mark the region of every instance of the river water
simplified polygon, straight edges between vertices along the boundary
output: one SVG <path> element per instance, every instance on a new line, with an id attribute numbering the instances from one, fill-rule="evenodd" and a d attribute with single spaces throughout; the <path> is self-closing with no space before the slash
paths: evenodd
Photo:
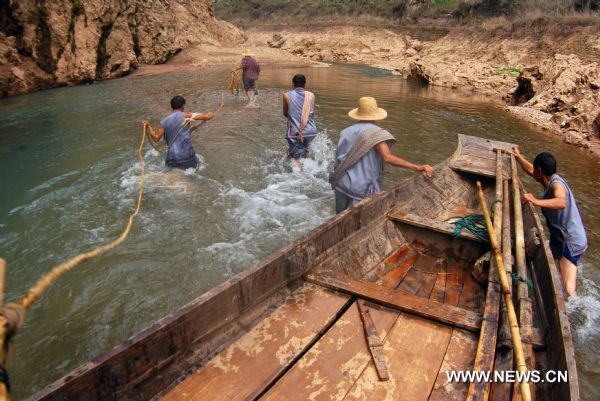
<path id="1" fill-rule="evenodd" d="M 384 71 L 357 66 L 335 66 L 292 69 L 265 69 L 259 82 L 260 95 L 254 105 L 228 93 L 215 119 L 194 132 L 194 145 L 203 162 L 199 171 L 166 171 L 163 164 L 164 148 L 145 147 L 146 181 L 142 210 L 127 241 L 121 247 L 66 274 L 28 313 L 27 320 L 16 338 L 16 355 L 10 367 L 14 400 L 22 399 L 115 345 L 224 280 L 252 265 L 274 250 L 314 228 L 333 215 L 333 196 L 326 179 L 340 130 L 352 123 L 346 114 L 361 96 L 374 96 L 390 116 L 380 124 L 397 137 L 396 153 L 416 163 L 438 163 L 454 153 L 458 132 L 522 144 L 522 151 L 530 157 L 542 149 L 554 151 L 559 161 L 559 170 L 573 186 L 588 232 L 591 246 L 581 263 L 577 295 L 568 305 L 576 345 L 579 376 L 583 399 L 600 400 L 600 266 L 600 214 L 594 212 L 600 196 L 598 161 L 548 135 L 534 130 L 494 106 L 454 92 L 413 87 Z M 142 117 L 154 124 L 169 113 L 169 99 L 177 93 L 187 98 L 187 110 L 202 112 L 216 109 L 229 74 L 225 69 L 130 78 L 52 90 L 0 100 L 0 255 L 10 263 L 6 280 L 6 300 L 16 299 L 52 266 L 76 254 L 113 240 L 119 235 L 134 204 L 141 170 L 136 151 L 140 138 Z M 296 72 L 307 74 L 309 89 L 316 93 L 319 136 L 302 172 L 293 172 L 283 157 L 286 148 L 283 138 L 285 121 L 281 114 L 281 95 Z M 411 175 L 409 171 L 387 168 L 384 183 L 387 187 Z M 542 188 L 528 179 L 525 186 L 537 193 Z"/>

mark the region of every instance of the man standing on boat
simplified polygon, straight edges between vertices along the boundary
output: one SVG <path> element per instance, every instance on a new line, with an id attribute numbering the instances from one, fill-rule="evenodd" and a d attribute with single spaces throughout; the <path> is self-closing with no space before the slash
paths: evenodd
<path id="1" fill-rule="evenodd" d="M 395 138 L 387 131 L 375 125 L 374 121 L 382 120 L 387 117 L 387 112 L 383 109 L 378 107 L 375 99 L 371 97 L 361 97 L 359 101 L 358 108 L 351 110 L 348 115 L 359 122 L 342 131 L 336 152 L 335 163 L 335 170 L 330 175 L 330 182 L 335 192 L 336 212 L 337 214 L 366 198 L 381 191 L 381 186 L 383 167 L 383 162 L 396 166 L 425 172 L 428 177 L 432 177 L 432 167 L 428 165 L 417 165 L 392 154 L 390 148 L 395 142 Z"/>
<path id="2" fill-rule="evenodd" d="M 259 77 L 260 73 L 260 66 L 256 60 L 252 57 L 253 53 L 247 48 L 244 53 L 242 53 L 243 58 L 239 66 L 234 70 L 237 71 L 242 70 L 243 72 L 242 80 L 245 93 L 249 101 L 252 100 L 254 94 L 257 94 L 256 81 Z"/>
<path id="3" fill-rule="evenodd" d="M 155 142 L 159 142 L 162 137 L 168 145 L 168 149 L 165 163 L 168 167 L 184 169 L 192 168 L 196 168 L 199 163 L 191 142 L 191 133 L 189 123 L 193 120 L 210 120 L 215 116 L 210 112 L 205 114 L 197 113 L 185 112 L 185 99 L 181 96 L 176 96 L 171 99 L 171 103 L 172 112 L 160 122 L 160 128 L 155 132 L 148 120 L 143 120 L 142 123 L 149 131 L 150 135 Z"/>
<path id="4" fill-rule="evenodd" d="M 298 74 L 292 78 L 293 89 L 283 94 L 283 115 L 288 119 L 287 124 L 286 139 L 288 143 L 288 157 L 293 158 L 294 168 L 301 169 L 301 159 L 307 157 L 309 145 L 318 133 L 315 124 L 313 116 L 315 109 L 315 97 L 313 93 L 305 90 L 306 83 L 306 79 L 304 75 Z"/>
<path id="5" fill-rule="evenodd" d="M 535 206 L 539 206 L 544 214 L 550 234 L 550 247 L 555 258 L 559 260 L 560 272 L 567 292 L 570 296 L 576 294 L 576 286 L 577 264 L 579 259 L 584 253 L 588 246 L 586 233 L 578 209 L 574 196 L 569 186 L 564 179 L 557 174 L 557 161 L 551 153 L 545 152 L 538 154 L 532 163 L 526 160 L 521 154 L 519 149 L 515 147 L 514 152 L 515 157 L 526 173 L 541 183 L 545 190 L 539 199 L 529 193 L 523 195 L 523 202 L 530 202 Z"/>

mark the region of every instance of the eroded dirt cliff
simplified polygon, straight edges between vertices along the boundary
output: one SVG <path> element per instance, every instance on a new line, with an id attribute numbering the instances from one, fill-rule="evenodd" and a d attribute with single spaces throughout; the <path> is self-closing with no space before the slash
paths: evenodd
<path id="1" fill-rule="evenodd" d="M 244 34 L 228 22 L 218 20 L 213 16 L 212 0 L 106 0 L 102 2 L 91 0 L 0 0 L 0 96 L 10 96 L 52 87 L 123 76 L 136 68 L 139 63 L 152 64 L 162 63 L 178 52 L 191 44 L 202 43 L 217 45 L 230 45 L 244 40 Z"/>
<path id="2" fill-rule="evenodd" d="M 567 142 L 585 148 L 593 148 L 595 153 L 600 154 L 600 67 L 598 61 L 600 53 L 600 37 L 596 26 L 551 26 L 547 21 L 534 26 L 471 27 L 448 30 L 431 30 L 424 26 L 411 32 L 395 29 L 377 28 L 366 26 L 321 26 L 259 27 L 247 30 L 249 41 L 256 47 L 265 45 L 314 60 L 366 64 L 388 69 L 406 79 L 426 85 L 446 87 L 469 93 L 485 95 L 505 104 L 508 110 L 523 119 L 559 135 Z"/>

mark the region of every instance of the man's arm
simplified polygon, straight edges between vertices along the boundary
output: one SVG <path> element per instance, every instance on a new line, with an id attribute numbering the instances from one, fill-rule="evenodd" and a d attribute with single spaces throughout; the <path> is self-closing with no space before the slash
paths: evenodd
<path id="1" fill-rule="evenodd" d="M 211 112 L 205 113 L 207 114 L 199 113 L 186 112 L 185 117 L 186 119 L 199 120 L 207 121 L 213 119 L 215 115 Z"/>
<path id="2" fill-rule="evenodd" d="M 288 95 L 289 94 L 285 93 L 283 95 L 283 113 L 284 117 L 288 118 L 289 116 L 288 112 L 289 104 Z"/>
<path id="3" fill-rule="evenodd" d="M 150 135 L 154 142 L 159 142 L 160 140 L 164 135 L 164 130 L 162 126 L 160 126 L 156 133 L 150 124 L 148 120 L 143 120 L 141 125 L 146 126 L 149 131 Z"/>
<path id="4" fill-rule="evenodd" d="M 243 70 L 246 66 L 246 64 L 245 59 L 242 59 L 240 63 L 234 70 L 234 71 L 238 71 Z"/>
<path id="5" fill-rule="evenodd" d="M 410 162 L 392 154 L 389 146 L 386 142 L 382 142 L 375 146 L 377 151 L 385 162 L 392 165 L 417 171 L 422 171 L 426 173 L 428 177 L 432 177 L 432 167 L 428 165 L 417 165 Z"/>
<path id="6" fill-rule="evenodd" d="M 517 162 L 519 163 L 525 172 L 531 176 L 533 176 L 534 169 L 533 164 L 525 159 L 522 155 L 518 147 L 514 147 L 513 149 L 513 153 Z"/>
<path id="7" fill-rule="evenodd" d="M 555 182 L 552 186 L 552 191 L 553 197 L 549 199 L 539 199 L 529 193 L 523 195 L 523 199 L 524 203 L 531 202 L 533 205 L 550 209 L 559 210 L 566 208 L 567 204 L 567 193 L 566 189 L 561 183 Z"/>

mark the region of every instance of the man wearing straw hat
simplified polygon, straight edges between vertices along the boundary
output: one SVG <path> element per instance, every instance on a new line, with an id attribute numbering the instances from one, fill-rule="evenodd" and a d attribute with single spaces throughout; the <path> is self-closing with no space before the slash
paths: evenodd
<path id="1" fill-rule="evenodd" d="M 335 192 L 336 213 L 339 213 L 366 198 L 381 191 L 381 182 L 384 162 L 396 166 L 425 172 L 428 177 L 432 177 L 432 167 L 428 165 L 417 165 L 392 154 L 390 148 L 395 142 L 395 138 L 387 131 L 375 125 L 374 121 L 382 120 L 387 117 L 387 112 L 383 109 L 378 107 L 375 99 L 371 97 L 361 97 L 357 108 L 351 110 L 348 115 L 359 122 L 342 131 L 336 152 L 334 170 L 330 175 L 330 182 Z"/>
<path id="2" fill-rule="evenodd" d="M 243 70 L 243 75 L 242 77 L 244 89 L 247 97 L 249 101 L 252 100 L 253 95 L 257 93 L 256 84 L 256 80 L 258 80 L 260 72 L 260 66 L 256 60 L 252 57 L 253 53 L 247 48 L 242 54 L 243 58 L 240 64 L 236 69 L 236 71 Z"/>

